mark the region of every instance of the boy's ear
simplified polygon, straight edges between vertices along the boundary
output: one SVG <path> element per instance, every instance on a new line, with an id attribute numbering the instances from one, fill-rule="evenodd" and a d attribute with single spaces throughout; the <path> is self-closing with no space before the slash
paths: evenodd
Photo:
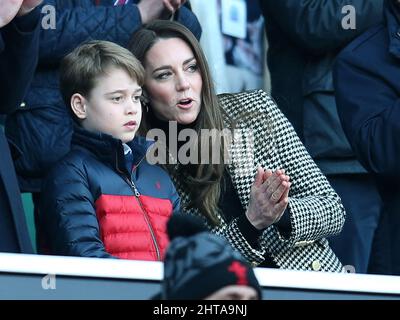
<path id="1" fill-rule="evenodd" d="M 71 108 L 76 117 L 82 120 L 84 120 L 86 117 L 87 116 L 86 111 L 86 100 L 81 94 L 77 93 L 76 93 L 72 95 L 71 100 Z"/>

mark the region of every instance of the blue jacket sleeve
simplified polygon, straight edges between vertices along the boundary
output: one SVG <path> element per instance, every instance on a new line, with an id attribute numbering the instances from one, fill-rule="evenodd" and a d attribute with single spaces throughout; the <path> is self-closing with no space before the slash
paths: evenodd
<path id="1" fill-rule="evenodd" d="M 64 161 L 56 165 L 46 179 L 42 189 L 43 199 L 40 210 L 40 222 L 52 254 L 60 255 L 89 257 L 110 258 L 114 257 L 106 252 L 104 245 L 100 238 L 99 226 L 94 207 L 94 199 L 87 182 L 88 180 L 85 169 Z"/>
<path id="2" fill-rule="evenodd" d="M 54 0 L 46 2 L 56 7 L 56 24 L 55 28 L 45 28 L 42 33 L 40 44 L 40 64 L 55 64 L 73 49 L 83 42 L 93 39 L 111 41 L 123 46 L 126 46 L 132 33 L 138 29 L 142 24 L 140 13 L 136 4 L 129 4 L 122 6 L 96 6 L 87 1 L 86 5 L 65 7 L 59 2 Z M 178 15 L 178 20 L 198 35 L 201 33 L 201 27 L 195 15 L 188 8 L 183 7 Z M 44 10 L 44 17 L 51 12 Z"/>
<path id="3" fill-rule="evenodd" d="M 260 1 L 260 5 L 268 15 L 265 19 L 274 19 L 279 26 L 288 37 L 301 48 L 306 51 L 317 54 L 327 52 L 342 47 L 356 36 L 364 31 L 369 27 L 381 21 L 383 14 L 383 0 L 278 0 L 268 0 Z M 342 9 L 347 5 L 354 6 L 356 29 L 343 29 L 342 25 L 342 21 L 348 13 L 345 9 L 343 14 Z"/>
<path id="4" fill-rule="evenodd" d="M 18 108 L 30 84 L 37 64 L 39 45 L 39 20 L 40 14 L 39 7 L 29 14 L 23 17 L 14 19 L 11 23 L 0 29 L 0 96 L 2 100 L 0 104 L 0 113 L 8 114 Z"/>
<path id="5" fill-rule="evenodd" d="M 198 41 L 199 40 L 200 40 L 202 29 L 200 24 L 197 18 L 192 11 L 191 11 L 187 8 L 183 6 L 183 7 L 180 8 L 178 13 L 177 14 L 177 21 L 179 22 L 188 28 L 194 34 Z"/>
<path id="6" fill-rule="evenodd" d="M 334 68 L 334 81 L 338 111 L 344 130 L 361 163 L 370 171 L 379 174 L 400 174 L 399 160 L 400 150 L 400 98 L 393 88 L 387 84 L 382 75 L 371 67 L 371 59 L 370 54 L 361 57 L 357 54 L 352 54 L 348 51 L 344 51 L 337 59 Z"/>

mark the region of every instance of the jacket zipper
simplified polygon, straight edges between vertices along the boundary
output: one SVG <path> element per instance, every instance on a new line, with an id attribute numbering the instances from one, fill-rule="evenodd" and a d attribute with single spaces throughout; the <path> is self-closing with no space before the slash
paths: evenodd
<path id="1" fill-rule="evenodd" d="M 158 261 L 161 261 L 161 257 L 159 248 L 154 232 L 153 228 L 149 220 L 149 219 L 148 215 L 146 211 L 143 207 L 142 203 L 139 197 L 141 195 L 140 194 L 136 187 L 134 183 L 128 179 L 127 180 L 127 181 L 130 185 L 141 208 L 150 231 L 154 246 L 156 250 L 157 258 Z"/>
<path id="2" fill-rule="evenodd" d="M 131 188 L 134 193 L 135 197 L 137 200 L 143 213 L 145 219 L 149 229 L 153 242 L 154 247 L 155 247 L 157 258 L 158 261 L 161 261 L 160 249 L 159 248 L 155 235 L 153 228 L 151 225 L 148 215 L 142 204 L 142 203 L 139 197 L 140 197 L 140 193 L 137 189 L 135 185 L 124 173 L 119 170 L 118 166 L 117 164 L 117 169 L 123 176 L 125 180 Z M 138 166 L 143 159 L 140 161 L 136 167 L 138 167 Z M 116 156 L 117 156 L 118 159 L 118 153 Z M 118 164 L 118 160 L 116 163 Z"/>

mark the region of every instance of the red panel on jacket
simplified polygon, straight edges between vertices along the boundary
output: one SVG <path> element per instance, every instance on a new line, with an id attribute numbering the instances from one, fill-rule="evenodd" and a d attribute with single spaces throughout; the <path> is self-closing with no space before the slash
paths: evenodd
<path id="1" fill-rule="evenodd" d="M 105 195 L 103 194 L 97 200 L 95 204 L 96 212 L 99 223 L 101 239 L 103 241 L 106 251 L 114 256 L 124 259 L 139 260 L 158 260 L 156 249 L 151 233 L 149 224 L 154 235 L 160 254 L 161 259 L 163 260 L 166 248 L 169 242 L 166 230 L 166 224 L 173 210 L 172 204 L 169 199 L 161 199 L 143 195 L 139 196 L 140 201 L 134 196 Z"/>

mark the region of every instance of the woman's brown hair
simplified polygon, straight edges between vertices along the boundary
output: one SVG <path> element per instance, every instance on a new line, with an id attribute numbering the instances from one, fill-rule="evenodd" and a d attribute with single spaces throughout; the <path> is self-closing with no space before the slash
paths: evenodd
<path id="1" fill-rule="evenodd" d="M 200 112 L 194 124 L 194 128 L 200 137 L 200 129 L 217 129 L 221 133 L 224 127 L 223 122 L 222 111 L 219 105 L 207 61 L 198 41 L 192 33 L 184 26 L 176 22 L 164 20 L 156 20 L 145 25 L 133 34 L 129 43 L 128 48 L 142 63 L 146 69 L 146 64 L 145 60 L 147 52 L 151 49 L 153 45 L 161 39 L 179 38 L 189 45 L 193 52 L 203 81 L 202 90 L 202 102 Z M 220 145 L 219 155 L 220 159 L 219 163 L 195 164 L 173 166 L 167 166 L 168 170 L 179 180 L 190 194 L 190 199 L 189 208 L 196 208 L 210 220 L 213 224 L 218 224 L 216 214 L 218 210 L 218 204 L 221 193 L 221 180 L 223 176 L 225 165 L 223 161 L 224 153 L 226 146 L 223 142 Z M 144 112 L 142 123 L 144 131 L 151 129 Z M 200 138 L 197 145 L 199 151 L 200 149 Z"/>

